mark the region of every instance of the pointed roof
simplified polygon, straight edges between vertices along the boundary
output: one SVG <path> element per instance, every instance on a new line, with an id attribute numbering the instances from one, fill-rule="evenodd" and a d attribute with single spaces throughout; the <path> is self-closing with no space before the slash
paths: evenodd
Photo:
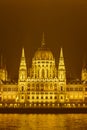
<path id="1" fill-rule="evenodd" d="M 83 60 L 83 65 L 82 69 L 87 69 L 87 58 L 85 53 Z"/>
<path id="2" fill-rule="evenodd" d="M 25 61 L 26 64 L 25 56 L 24 47 L 22 47 L 22 51 L 21 60 L 21 64 L 20 62 L 21 66 Z"/>
<path id="3" fill-rule="evenodd" d="M 60 58 L 63 58 L 63 48 L 61 46 L 60 54 Z"/>
<path id="4" fill-rule="evenodd" d="M 24 48 L 23 46 L 22 51 L 22 57 L 25 57 Z"/>
<path id="5" fill-rule="evenodd" d="M 65 67 L 64 62 L 63 51 L 62 47 L 61 47 L 59 60 L 59 66 L 57 67 L 61 68 L 61 66 L 64 70 Z"/>
<path id="6" fill-rule="evenodd" d="M 26 69 L 26 62 L 24 50 L 24 46 L 22 49 L 22 54 L 20 64 L 20 69 Z"/>

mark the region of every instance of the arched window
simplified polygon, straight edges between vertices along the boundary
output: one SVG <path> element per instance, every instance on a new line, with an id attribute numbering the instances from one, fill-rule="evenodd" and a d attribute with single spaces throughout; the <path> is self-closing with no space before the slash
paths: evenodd
<path id="1" fill-rule="evenodd" d="M 24 99 L 24 96 L 22 96 L 21 99 Z"/>
<path id="2" fill-rule="evenodd" d="M 48 99 L 47 95 L 46 98 L 47 99 Z"/>
<path id="3" fill-rule="evenodd" d="M 39 90 L 39 84 L 36 84 L 36 90 Z"/>
<path id="4" fill-rule="evenodd" d="M 52 99 L 52 96 L 49 98 Z"/>
<path id="5" fill-rule="evenodd" d="M 41 99 L 43 99 L 43 96 L 41 96 Z"/>
<path id="6" fill-rule="evenodd" d="M 57 99 L 57 96 L 53 97 L 56 99 Z"/>
<path id="7" fill-rule="evenodd" d="M 34 99 L 34 96 L 32 96 L 32 99 Z"/>
<path id="8" fill-rule="evenodd" d="M 37 98 L 38 99 L 39 99 L 38 95 Z"/>
<path id="9" fill-rule="evenodd" d="M 63 99 L 63 96 L 61 96 L 61 99 Z"/>
<path id="10" fill-rule="evenodd" d="M 41 84 L 41 91 L 45 90 L 44 89 L 44 84 Z"/>
<path id="11" fill-rule="evenodd" d="M 27 98 L 30 99 L 29 95 Z"/>
<path id="12" fill-rule="evenodd" d="M 46 77 L 45 76 L 45 73 L 43 68 L 42 70 L 42 78 Z"/>
<path id="13" fill-rule="evenodd" d="M 30 84 L 28 84 L 27 87 L 27 91 L 31 90 L 30 89 Z"/>
<path id="14" fill-rule="evenodd" d="M 63 91 L 63 86 L 61 86 L 61 91 Z"/>
<path id="15" fill-rule="evenodd" d="M 24 91 L 24 86 L 22 86 L 22 91 Z"/>
<path id="16" fill-rule="evenodd" d="M 57 90 L 57 84 L 54 84 L 54 90 Z"/>

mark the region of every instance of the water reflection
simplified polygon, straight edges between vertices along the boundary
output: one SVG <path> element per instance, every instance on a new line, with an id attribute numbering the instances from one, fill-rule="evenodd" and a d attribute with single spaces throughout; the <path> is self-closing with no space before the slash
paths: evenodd
<path id="1" fill-rule="evenodd" d="M 87 129 L 87 114 L 0 114 L 0 130 L 71 130 L 75 129 L 73 130 L 78 130 Z"/>

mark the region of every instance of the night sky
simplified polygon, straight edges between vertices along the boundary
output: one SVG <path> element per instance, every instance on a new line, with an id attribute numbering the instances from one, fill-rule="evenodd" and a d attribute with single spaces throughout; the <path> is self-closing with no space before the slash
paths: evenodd
<path id="1" fill-rule="evenodd" d="M 45 33 L 45 37 L 46 45 L 50 48 L 53 53 L 53 54 L 56 59 L 56 63 L 58 62 L 60 47 L 62 46 L 64 51 L 64 55 L 66 68 L 68 76 L 71 75 L 76 78 L 80 78 L 81 71 L 84 57 L 87 57 L 87 0 L 0 0 L 0 55 L 3 54 L 4 63 L 6 63 L 7 69 L 9 73 L 9 77 L 16 78 L 17 78 L 21 54 L 21 49 L 23 45 L 25 49 L 25 53 L 28 67 L 31 67 L 31 59 L 32 59 L 37 48 L 41 46 L 42 35 L 43 31 Z"/>

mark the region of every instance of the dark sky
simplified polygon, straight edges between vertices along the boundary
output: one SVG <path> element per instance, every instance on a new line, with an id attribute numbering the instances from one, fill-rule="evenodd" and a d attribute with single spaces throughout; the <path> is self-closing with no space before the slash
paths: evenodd
<path id="1" fill-rule="evenodd" d="M 56 58 L 56 61 L 58 61 L 60 47 L 63 46 L 64 51 L 65 63 L 67 71 L 67 73 L 71 73 L 74 76 L 79 78 L 81 73 L 82 63 L 84 55 L 86 55 L 87 57 L 87 0 L 0 0 L 0 54 L 3 53 L 4 58 L 4 62 L 6 62 L 7 67 L 9 74 L 12 78 L 16 78 L 20 60 L 22 46 L 26 47 L 25 48 L 26 57 L 27 61 L 27 66 L 31 66 L 31 59 L 34 55 L 35 51 L 41 44 L 42 34 L 44 30 L 45 35 L 45 39 L 47 46 L 51 49 L 53 53 Z"/>

